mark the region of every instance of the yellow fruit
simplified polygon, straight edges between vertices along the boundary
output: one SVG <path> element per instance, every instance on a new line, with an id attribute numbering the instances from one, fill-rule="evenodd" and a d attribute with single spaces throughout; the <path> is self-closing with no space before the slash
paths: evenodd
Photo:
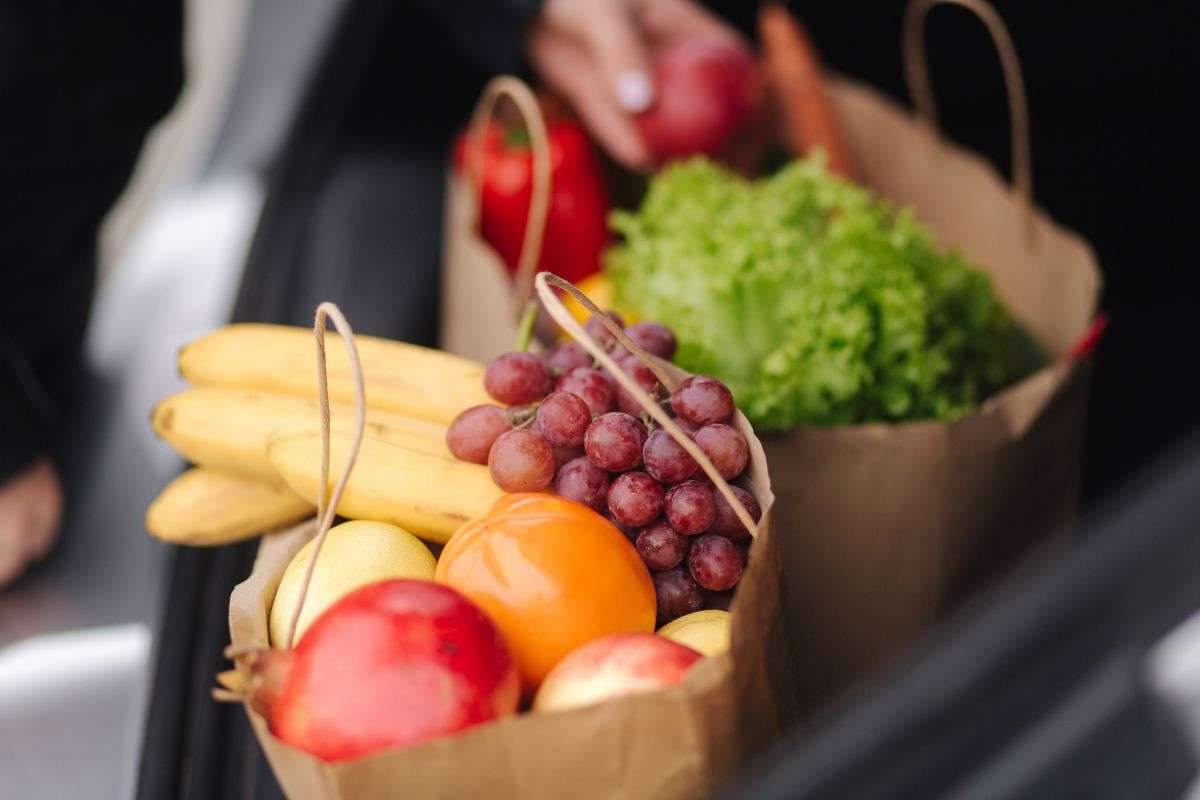
<path id="1" fill-rule="evenodd" d="M 147 530 L 156 537 L 171 543 L 198 546 L 221 545 L 245 539 L 303 519 L 314 512 L 314 506 L 283 485 L 273 485 L 195 467 L 183 473 L 170 483 L 149 506 L 146 515 Z"/>
<path id="2" fill-rule="evenodd" d="M 267 455 L 267 447 L 273 438 L 300 433 L 318 433 L 320 428 L 318 404 L 315 399 L 294 396 L 216 387 L 197 387 L 165 399 L 153 411 L 151 421 L 155 432 L 189 462 L 220 471 L 276 483 L 280 480 Z M 375 438 L 448 458 L 453 457 L 445 443 L 445 426 L 391 412 L 368 409 L 366 433 Z M 341 404 L 331 404 L 331 430 L 333 437 L 350 439 L 354 424 L 353 407 Z"/>
<path id="3" fill-rule="evenodd" d="M 311 330 L 297 327 L 248 323 L 225 326 L 187 345 L 179 355 L 179 369 L 184 378 L 195 385 L 220 386 L 316 397 L 315 347 Z M 484 365 L 429 348 L 368 336 L 355 336 L 365 378 L 366 399 L 370 407 L 446 424 L 467 407 L 492 402 L 482 386 Z M 330 402 L 352 404 L 356 399 L 347 353 L 336 337 L 330 337 L 327 352 Z"/>
<path id="4" fill-rule="evenodd" d="M 362 586 L 384 580 L 404 578 L 433 580 L 435 559 L 427 547 L 418 539 L 403 529 L 386 523 L 364 520 L 347 522 L 331 528 L 321 548 L 295 634 L 296 642 L 319 614 L 348 593 Z M 311 540 L 293 557 L 282 578 L 270 610 L 269 631 L 272 646 L 280 648 L 286 646 L 287 633 L 314 546 Z"/>
<path id="5" fill-rule="evenodd" d="M 427 540 L 443 543 L 467 520 L 483 515 L 504 494 L 492 481 L 486 467 L 431 455 L 367 437 L 363 442 L 352 474 L 337 510 L 340 515 L 353 519 L 368 519 L 393 523 Z M 319 435 L 302 434 L 275 439 L 268 448 L 269 458 L 282 479 L 300 496 L 315 498 L 319 479 L 321 444 Z M 331 446 L 329 490 L 335 485 L 345 463 L 349 442 L 340 439 Z"/>
<path id="6" fill-rule="evenodd" d="M 608 276 L 601 272 L 592 275 L 576 284 L 577 288 L 586 295 L 601 309 L 614 309 L 613 294 L 613 288 Z M 586 322 L 590 316 L 589 312 L 571 296 L 563 295 L 563 301 L 570 312 L 581 324 Z M 638 321 L 635 315 L 625 309 L 617 309 L 627 324 L 631 324 Z"/>
<path id="7" fill-rule="evenodd" d="M 657 633 L 676 642 L 689 646 L 706 656 L 716 656 L 726 652 L 730 649 L 731 631 L 730 625 L 731 615 L 726 611 L 713 609 L 694 612 L 678 618 L 660 628 Z"/>

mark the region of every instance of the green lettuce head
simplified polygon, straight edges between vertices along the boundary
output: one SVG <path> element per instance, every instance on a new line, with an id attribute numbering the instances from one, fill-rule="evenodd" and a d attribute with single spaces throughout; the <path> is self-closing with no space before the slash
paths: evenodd
<path id="1" fill-rule="evenodd" d="M 932 418 L 951 419 L 971 411 L 987 396 L 1018 378 L 1028 368 L 1029 342 L 993 294 L 990 279 L 953 252 L 938 252 L 930 236 L 907 209 L 898 210 L 861 187 L 828 174 L 819 159 L 798 160 L 760 181 L 747 181 L 704 158 L 675 163 L 654 178 L 639 211 L 613 213 L 610 224 L 624 238 L 605 257 L 618 306 L 671 327 L 680 342 L 676 362 L 685 369 L 725 380 L 752 424 L 763 430 L 784 430 L 802 423 L 830 425 Z"/>

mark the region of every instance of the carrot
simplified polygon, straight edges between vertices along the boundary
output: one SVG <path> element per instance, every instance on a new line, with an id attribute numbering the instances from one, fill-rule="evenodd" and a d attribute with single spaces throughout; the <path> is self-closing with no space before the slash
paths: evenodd
<path id="1" fill-rule="evenodd" d="M 827 94 L 819 60 L 802 25 L 779 3 L 765 3 L 760 10 L 758 23 L 763 55 L 763 68 L 769 91 L 774 97 L 781 116 L 785 143 L 794 153 L 805 154 L 817 148 L 824 150 L 828 168 L 833 172 L 852 179 L 853 173 L 849 149 Z"/>

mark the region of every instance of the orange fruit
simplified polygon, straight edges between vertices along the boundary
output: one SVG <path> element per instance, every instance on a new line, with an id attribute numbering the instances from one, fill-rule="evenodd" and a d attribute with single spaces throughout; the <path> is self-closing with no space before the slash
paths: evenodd
<path id="1" fill-rule="evenodd" d="M 456 589 L 483 609 L 500 629 L 515 658 L 525 691 L 531 694 L 557 662 L 581 645 L 610 633 L 653 632 L 656 612 L 654 587 L 648 572 L 632 544 L 610 521 L 580 503 L 543 493 L 510 494 L 498 500 L 486 516 L 462 525 L 446 545 L 436 567 L 435 580 Z"/>

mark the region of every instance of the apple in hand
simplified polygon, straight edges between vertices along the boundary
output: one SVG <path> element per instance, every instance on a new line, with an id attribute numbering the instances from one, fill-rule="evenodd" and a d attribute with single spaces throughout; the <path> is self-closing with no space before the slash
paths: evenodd
<path id="1" fill-rule="evenodd" d="M 251 656 L 251 703 L 266 719 L 273 734 L 283 741 L 329 762 L 355 758 L 380 749 L 414 744 L 517 711 L 520 689 L 515 661 L 495 625 L 480 609 L 455 590 L 429 581 L 400 579 L 370 584 L 343 597 L 317 618 L 292 650 L 261 650 Z"/>
<path id="2" fill-rule="evenodd" d="M 738 42 L 715 38 L 690 38 L 670 45 L 656 55 L 652 65 L 655 90 L 655 104 L 634 119 L 652 156 L 657 163 L 697 154 L 719 157 L 724 155 L 733 138 L 743 130 L 758 105 L 760 90 L 760 81 L 757 66 L 750 52 Z"/>
<path id="3" fill-rule="evenodd" d="M 540 711 L 562 710 L 591 704 L 625 695 L 668 687 L 681 682 L 693 664 L 702 658 L 700 652 L 660 636 L 642 633 L 625 633 L 606 636 L 592 641 L 571 652 L 554 667 L 542 683 L 534 699 L 533 708 Z"/>

